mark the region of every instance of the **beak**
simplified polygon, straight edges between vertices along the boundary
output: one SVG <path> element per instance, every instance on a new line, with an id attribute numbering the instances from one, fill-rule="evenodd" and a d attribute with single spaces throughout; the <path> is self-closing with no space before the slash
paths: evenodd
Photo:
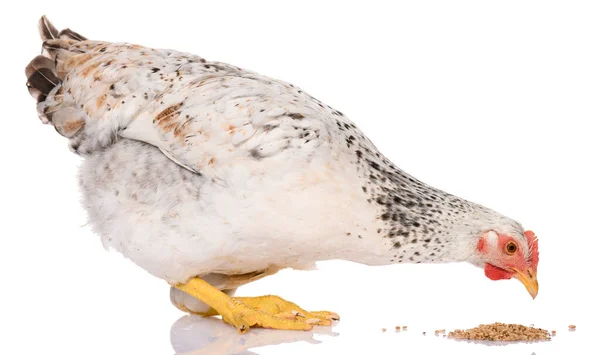
<path id="1" fill-rule="evenodd" d="M 513 269 L 515 272 L 514 277 L 524 284 L 528 292 L 529 292 L 533 299 L 535 299 L 538 293 L 538 284 L 537 277 L 535 272 L 532 268 L 528 268 L 526 274 L 519 270 Z"/>

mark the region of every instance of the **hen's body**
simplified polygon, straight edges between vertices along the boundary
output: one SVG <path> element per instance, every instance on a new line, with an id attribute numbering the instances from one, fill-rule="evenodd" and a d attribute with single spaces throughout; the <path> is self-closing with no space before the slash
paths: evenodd
<path id="1" fill-rule="evenodd" d="M 84 201 L 91 223 L 106 245 L 114 248 L 154 275 L 172 282 L 185 282 L 188 278 L 209 273 L 241 274 L 283 267 L 310 268 L 315 261 L 339 258 L 373 264 L 389 263 L 388 251 L 382 248 L 381 238 L 375 238 L 374 221 L 363 213 L 368 204 L 359 186 L 339 177 L 340 172 L 321 170 L 321 177 L 314 162 L 297 163 L 293 165 L 303 167 L 298 171 L 280 170 L 273 166 L 270 174 L 257 174 L 239 169 L 239 179 L 228 179 L 226 185 L 189 171 L 174 163 L 153 146 L 132 140 L 123 139 L 85 160 L 80 175 Z"/>
<path id="2" fill-rule="evenodd" d="M 308 268 L 317 260 L 340 258 L 375 263 L 385 262 L 390 258 L 381 249 L 381 240 L 369 238 L 375 234 L 373 215 L 363 213 L 369 206 L 357 171 L 355 153 L 344 145 L 343 131 L 337 125 L 350 123 L 340 114 L 290 85 L 223 64 L 208 62 L 196 56 L 170 51 L 159 51 L 131 45 L 97 43 L 72 45 L 89 50 L 71 59 L 78 63 L 63 83 L 62 107 L 71 100 L 78 116 L 84 115 L 85 127 L 71 139 L 73 149 L 88 158 L 82 178 L 91 223 L 107 243 L 153 274 L 172 282 L 183 282 L 190 277 L 210 272 L 237 274 L 282 267 Z M 130 138 L 148 142 L 163 150 L 133 142 Z M 88 61 L 79 65 L 80 56 Z"/>
<path id="3" fill-rule="evenodd" d="M 491 249 L 499 237 L 512 236 L 523 246 L 522 258 L 529 258 L 533 241 L 526 238 L 520 224 L 489 209 L 428 186 L 400 170 L 379 151 L 347 117 L 293 85 L 223 63 L 207 61 L 196 55 L 129 44 L 90 41 L 69 30 L 59 33 L 43 18 L 40 25 L 47 57 L 37 56 L 26 69 L 31 93 L 38 98 L 38 116 L 69 139 L 69 148 L 86 159 L 81 170 L 80 183 L 92 227 L 101 235 L 105 245 L 114 248 L 152 274 L 178 286 L 195 277 L 212 278 L 221 290 L 232 290 L 239 285 L 287 267 L 308 268 L 319 260 L 343 259 L 371 265 L 405 262 L 445 262 L 468 261 L 481 267 L 486 262 L 482 240 L 484 233 Z M 202 300 L 220 298 L 221 314 L 236 326 L 275 324 L 264 321 L 239 322 L 224 304 L 230 301 L 195 281 L 196 289 L 179 288 Z M 277 325 L 270 326 L 296 329 L 307 324 Z"/>
<path id="4" fill-rule="evenodd" d="M 61 63 L 66 77 L 39 107 L 41 115 L 49 118 L 59 131 L 70 137 L 70 148 L 87 159 L 82 177 L 90 222 L 102 236 L 106 245 L 113 247 L 153 274 L 172 282 L 183 282 L 189 277 L 211 273 L 238 274 L 273 268 L 311 266 L 315 261 L 340 258 L 368 264 L 383 264 L 396 261 L 443 261 L 447 252 L 434 246 L 422 252 L 423 245 L 443 244 L 453 237 L 439 219 L 456 221 L 498 216 L 483 208 L 422 184 L 395 167 L 374 146 L 342 113 L 324 104 L 292 85 L 221 63 L 209 62 L 194 55 L 133 45 L 88 41 L 68 41 L 67 60 Z M 449 259 L 466 259 L 470 254 L 458 255 L 455 249 Z M 443 212 L 452 208 L 451 217 Z M 153 147 L 132 141 L 146 142 Z"/>

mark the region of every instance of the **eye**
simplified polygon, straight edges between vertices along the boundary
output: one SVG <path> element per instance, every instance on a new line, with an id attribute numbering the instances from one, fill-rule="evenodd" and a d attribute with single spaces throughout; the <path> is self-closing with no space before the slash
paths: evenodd
<path id="1" fill-rule="evenodd" d="M 512 255 L 516 253 L 518 249 L 518 247 L 516 243 L 511 241 L 512 242 L 508 242 L 505 247 L 505 252 L 510 255 Z"/>

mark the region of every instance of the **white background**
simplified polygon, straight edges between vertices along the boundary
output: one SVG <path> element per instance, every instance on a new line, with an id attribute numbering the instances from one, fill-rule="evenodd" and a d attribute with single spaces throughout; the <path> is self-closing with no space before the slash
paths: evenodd
<path id="1" fill-rule="evenodd" d="M 556 354 L 596 352 L 598 301 L 599 192 L 600 9 L 596 1 L 437 1 L 338 3 L 309 2 L 228 2 L 214 1 L 176 2 L 147 2 L 19 1 L 4 9 L 2 15 L 1 170 L 0 319 L 0 354 L 175 354 L 202 348 L 197 354 L 242 353 L 247 347 L 260 354 L 330 354 L 334 353 L 411 354 L 453 353 L 468 354 Z M 24 67 L 41 49 L 35 22 L 44 13 L 60 28 L 69 27 L 92 39 L 129 42 L 196 53 L 208 59 L 224 61 L 294 83 L 352 118 L 387 156 L 412 175 L 439 188 L 483 204 L 521 221 L 540 236 L 539 297 L 533 301 L 518 281 L 491 282 L 480 269 L 463 264 L 368 267 L 341 261 L 323 262 L 317 272 L 286 271 L 239 289 L 242 295 L 278 294 L 312 310 L 327 309 L 339 312 L 343 319 L 337 326 L 304 333 L 253 330 L 242 338 L 218 320 L 187 317 L 169 303 L 167 283 L 151 276 L 117 254 L 106 252 L 86 224 L 76 185 L 76 169 L 80 159 L 68 151 L 65 139 L 39 122 L 25 86 Z M 457 342 L 433 336 L 433 329 L 469 327 L 494 321 L 517 322 L 559 331 L 551 343 L 496 346 Z M 395 334 L 395 325 L 408 325 L 407 333 Z M 569 323 L 578 325 L 577 332 L 567 332 Z M 323 341 L 318 346 L 302 340 Z"/>

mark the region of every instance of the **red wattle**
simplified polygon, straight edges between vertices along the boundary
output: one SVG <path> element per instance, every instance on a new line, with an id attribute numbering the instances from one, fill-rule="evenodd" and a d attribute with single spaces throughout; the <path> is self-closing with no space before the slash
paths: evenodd
<path id="1" fill-rule="evenodd" d="M 511 278 L 513 273 L 502 269 L 487 263 L 486 262 L 484 269 L 485 274 L 489 279 L 494 280 L 500 280 L 509 279 Z"/>

